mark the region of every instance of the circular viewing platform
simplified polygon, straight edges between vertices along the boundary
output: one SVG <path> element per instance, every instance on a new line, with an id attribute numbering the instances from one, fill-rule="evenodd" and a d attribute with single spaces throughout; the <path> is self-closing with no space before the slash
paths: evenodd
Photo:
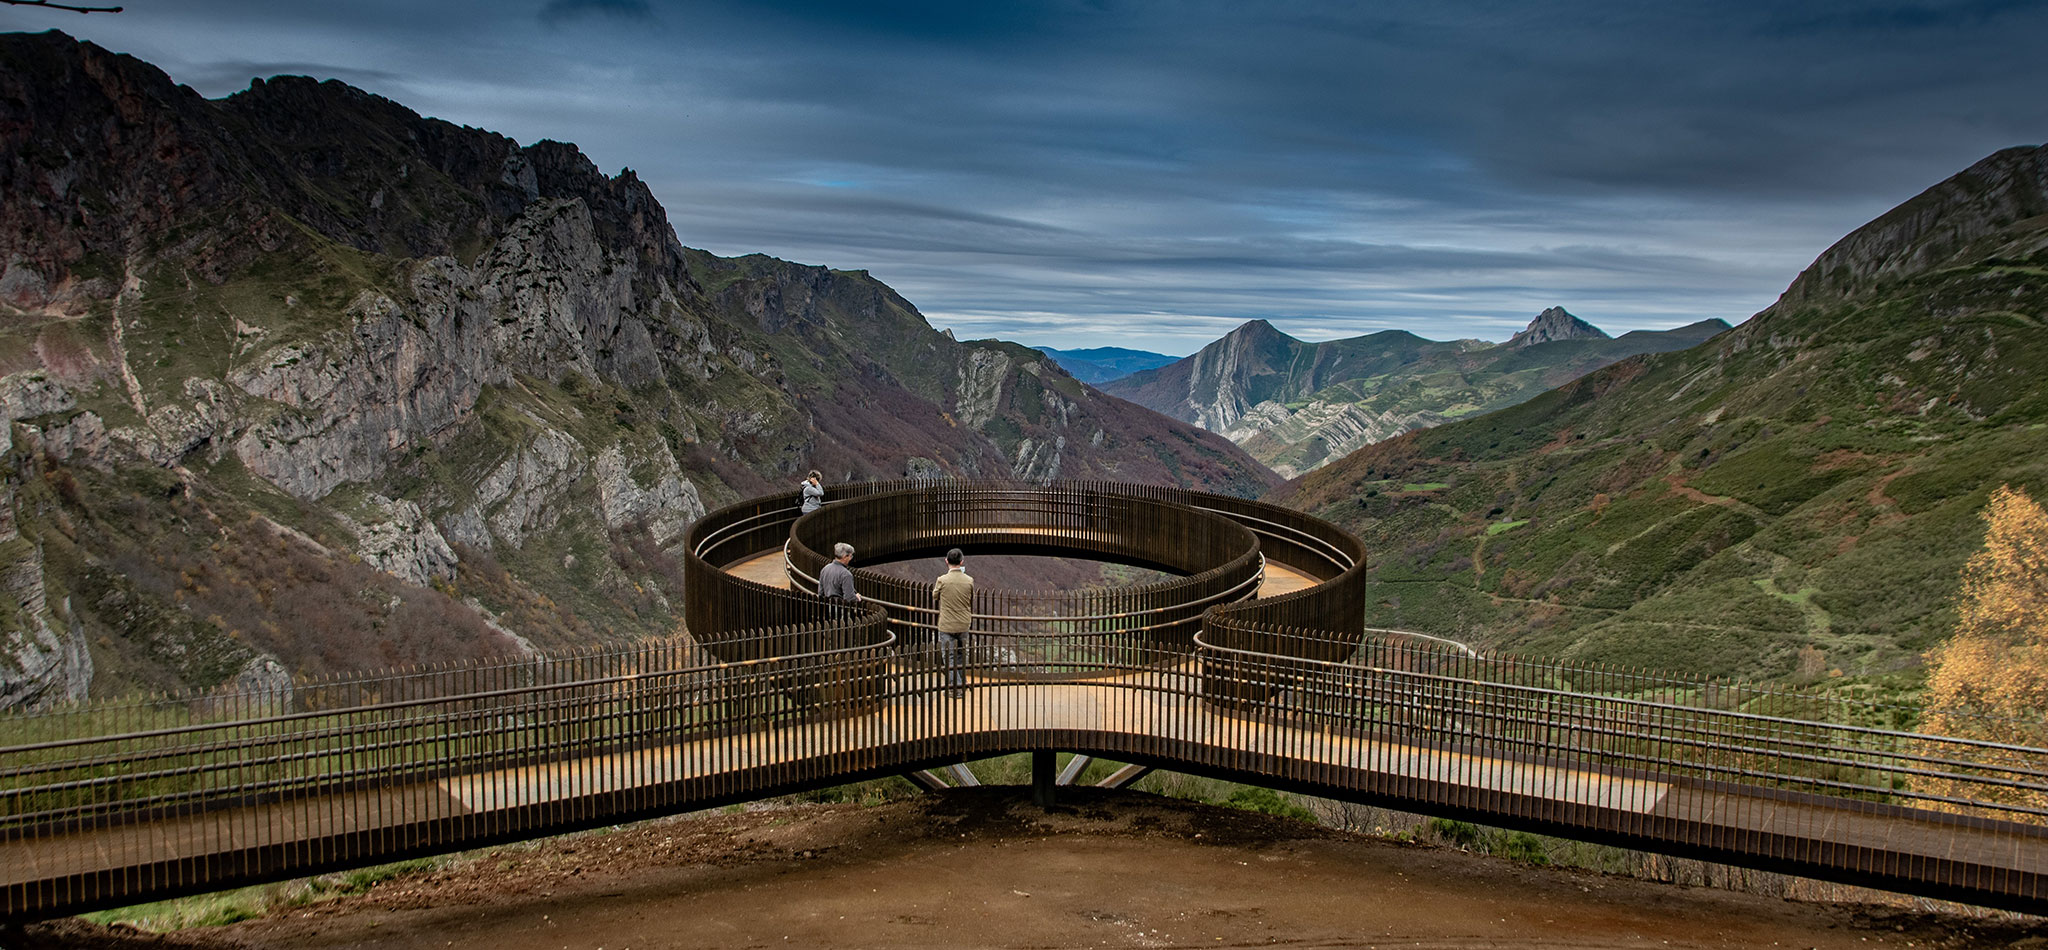
<path id="1" fill-rule="evenodd" d="M 1176 488 L 1089 482 L 1043 484 L 966 480 L 833 485 L 827 505 L 801 514 L 796 491 L 743 502 L 706 515 L 693 527 L 685 549 L 692 592 L 686 623 L 694 639 L 723 661 L 732 662 L 815 651 L 894 645 L 909 653 L 927 654 L 936 634 L 937 603 L 932 581 L 875 570 L 874 566 L 935 557 L 956 546 L 975 558 L 997 555 L 1061 558 L 1149 569 L 1159 578 L 1131 586 L 1044 590 L 1006 589 L 983 578 L 974 592 L 972 642 L 1010 675 L 1057 681 L 1120 674 L 1138 665 L 1174 665 L 1195 655 L 1197 643 L 1322 661 L 1342 658 L 1363 636 L 1365 550 L 1352 535 L 1313 516 L 1256 501 Z M 819 600 L 816 579 L 838 541 L 856 547 L 858 606 Z M 1258 694 L 1264 688 L 1232 670 L 1233 690 Z"/>

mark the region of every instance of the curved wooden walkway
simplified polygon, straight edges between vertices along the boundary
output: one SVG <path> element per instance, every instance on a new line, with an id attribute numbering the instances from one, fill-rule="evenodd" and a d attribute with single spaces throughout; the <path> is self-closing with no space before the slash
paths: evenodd
<path id="1" fill-rule="evenodd" d="M 2044 914 L 2048 905 L 2048 812 L 2025 803 L 2048 795 L 2048 750 L 1858 726 L 1872 710 L 1831 710 L 1825 697 L 1745 691 L 1699 678 L 1493 657 L 1365 635 L 1364 548 L 1332 525 L 1275 506 L 1173 489 L 971 483 L 848 486 L 851 503 L 797 518 L 792 495 L 752 500 L 709 514 L 692 527 L 685 564 L 691 636 L 615 650 L 506 660 L 299 684 L 290 693 L 194 696 L 77 710 L 0 752 L 0 920 L 40 917 L 517 840 L 1013 753 L 1067 751 L 1413 811 Z M 822 567 L 824 538 L 845 537 L 867 550 L 915 557 L 944 540 L 1012 539 L 1037 553 L 1099 554 L 1185 573 L 1139 591 L 1002 599 L 975 611 L 1005 633 L 971 638 L 967 695 L 947 697 L 930 636 L 928 585 L 876 579 L 891 607 L 840 608 L 785 590 L 783 545 L 804 577 Z M 862 525 L 890 526 L 873 545 Z"/>
<path id="2" fill-rule="evenodd" d="M 1281 718 L 1219 714 L 1188 692 L 1198 675 L 1186 669 L 1136 673 L 1117 684 L 1007 684 L 983 680 L 960 701 L 927 690 L 895 695 L 865 714 L 786 722 L 746 732 L 259 805 L 193 814 L 39 840 L 0 842 L 0 891 L 14 903 L 33 893 L 62 905 L 65 892 L 95 889 L 116 878 L 138 886 L 202 863 L 257 879 L 281 859 L 340 866 L 403 856 L 426 830 L 468 826 L 478 840 L 535 818 L 559 830 L 788 791 L 857 775 L 898 773 L 936 763 L 920 749 L 936 736 L 980 746 L 969 758 L 1054 747 L 1322 794 L 1503 819 L 1567 808 L 1579 832 L 1640 846 L 1679 839 L 1742 841 L 1774 851 L 1782 864 L 1885 855 L 1893 884 L 1939 869 L 1951 881 L 2048 880 L 2048 838 L 1945 816 L 1641 776 L 1429 741 L 1364 735 Z M 2020 907 L 2046 909 L 2037 890 Z M 1176 747 L 1200 750 L 1192 756 L 1170 754 Z"/>

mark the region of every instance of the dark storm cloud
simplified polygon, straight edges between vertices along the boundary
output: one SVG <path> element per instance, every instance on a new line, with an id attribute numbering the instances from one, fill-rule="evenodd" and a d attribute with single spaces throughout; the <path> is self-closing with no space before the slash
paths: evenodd
<path id="1" fill-rule="evenodd" d="M 2048 30 L 2048 4 L 1986 2 L 1737 2 L 1685 5 L 1608 2 L 1222 2 L 1218 0 L 1022 0 L 1013 3 L 556 0 L 510 8 L 476 2 L 300 4 L 183 0 L 65 27 L 142 56 L 215 96 L 277 71 L 337 76 L 430 114 L 516 136 L 575 141 L 604 168 L 634 167 L 665 203 L 682 241 L 726 254 L 757 252 L 876 273 L 943 325 L 1055 346 L 1127 343 L 1184 353 L 1245 319 L 1262 316 L 1307 339 L 1405 326 L 1425 335 L 1504 337 L 1546 306 L 1561 304 L 1613 332 L 1751 314 L 1836 237 L 1996 148 L 2048 138 L 2048 75 L 2036 43 Z"/>
<path id="2" fill-rule="evenodd" d="M 893 36 L 923 41 L 966 41 L 980 43 L 999 42 L 1028 32 L 1056 16 L 1093 5 L 1036 2 L 1032 0 L 1012 0 L 996 3 L 975 3 L 956 0 L 872 0 L 860 3 L 810 1 L 761 5 L 731 4 L 744 17 L 770 19 L 803 24 L 826 33 Z"/>
<path id="3" fill-rule="evenodd" d="M 647 0 L 549 0 L 538 15 L 541 22 L 550 25 L 556 25 L 575 19 L 594 16 L 614 18 L 624 20 L 653 20 L 653 12 Z"/>

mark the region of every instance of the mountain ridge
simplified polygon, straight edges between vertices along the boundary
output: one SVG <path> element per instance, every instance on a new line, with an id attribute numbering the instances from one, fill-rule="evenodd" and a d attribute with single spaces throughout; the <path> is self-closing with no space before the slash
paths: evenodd
<path id="1" fill-rule="evenodd" d="M 1357 337 L 1312 344 L 1292 338 L 1263 320 L 1250 320 L 1188 358 L 1100 385 L 1106 392 L 1224 435 L 1285 476 L 1294 477 L 1356 448 L 1397 434 L 1509 405 L 1633 353 L 1688 347 L 1729 328 L 1725 321 L 1707 320 L 1667 331 L 1634 331 L 1617 339 L 1553 306 L 1508 341 L 1496 345 L 1475 340 L 1431 341 L 1404 330 L 1387 330 Z"/>
<path id="2" fill-rule="evenodd" d="M 287 681 L 291 675 L 608 642 L 677 632 L 680 573 L 666 550 L 706 507 L 785 486 L 813 466 L 833 480 L 958 475 L 1121 478 L 1256 495 L 1279 479 L 1225 440 L 1092 391 L 1036 351 L 993 341 L 954 341 L 871 275 L 751 256 L 725 259 L 683 246 L 645 183 L 628 170 L 608 177 L 571 144 L 514 140 L 430 118 L 338 82 L 279 76 L 220 100 L 204 100 L 150 64 L 54 33 L 0 35 L 0 396 L 10 461 L 0 488 L 0 579 L 15 610 L 0 613 L 0 708 L 101 692 Z"/>

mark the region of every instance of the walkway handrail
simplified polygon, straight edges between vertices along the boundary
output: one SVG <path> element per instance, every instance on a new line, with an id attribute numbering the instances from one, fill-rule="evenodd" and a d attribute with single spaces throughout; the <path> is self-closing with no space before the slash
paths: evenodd
<path id="1" fill-rule="evenodd" d="M 1999 770 L 2009 774 L 2048 779 L 2048 750 L 1976 740 L 1954 739 L 1844 724 L 1824 723 L 1729 710 L 1708 709 L 1623 696 L 1600 696 L 1601 719 L 1615 718 L 1614 709 L 1635 709 L 1681 719 L 1688 717 L 1779 728 L 1791 732 L 1829 731 L 1886 739 L 1904 747 L 1935 741 L 2034 756 L 2042 766 L 2003 765 Z M 1320 674 L 1299 677 L 1305 683 L 1328 677 L 1362 674 L 1431 683 L 1459 689 L 1476 688 L 1538 698 L 1582 700 L 1588 694 L 1524 684 L 1495 682 L 1380 666 L 1323 661 L 1210 644 L 1198 633 L 1195 642 L 1201 651 L 1231 655 L 1299 674 L 1303 667 L 1320 667 Z M 1799 739 L 1771 739 L 1767 747 L 1666 736 L 1659 742 L 1727 753 L 1756 755 L 1816 765 L 1866 767 L 1869 761 L 1786 750 L 1842 748 Z M 2039 793 L 2048 801 L 2048 783 L 1978 774 L 1932 771 L 1903 765 L 1886 768 L 1888 773 L 1946 780 L 1968 779 L 1973 784 Z M 1870 787 L 1816 776 L 1764 773 L 1719 766 L 1710 761 L 1684 760 L 1687 768 L 1867 793 Z M 2010 813 L 2048 817 L 2048 808 L 1958 798 L 1906 789 L 1889 789 L 1887 793 L 1898 797 L 1969 805 Z M 1893 762 L 1951 765 L 1982 770 L 1983 762 L 1945 759 L 1901 748 L 1869 751 Z M 1769 736 L 1752 730 L 1715 732 L 1669 718 L 1654 719 L 1667 731 L 1750 739 Z M 1608 752 L 1601 755 L 1629 761 L 1671 764 L 1681 760 Z M 1640 735 L 1625 729 L 1581 730 L 1619 740 L 1635 739 Z M 1466 699 L 1462 707 L 1495 705 L 1491 701 Z M 1324 691 L 1325 695 L 1338 696 L 1340 691 Z"/>

